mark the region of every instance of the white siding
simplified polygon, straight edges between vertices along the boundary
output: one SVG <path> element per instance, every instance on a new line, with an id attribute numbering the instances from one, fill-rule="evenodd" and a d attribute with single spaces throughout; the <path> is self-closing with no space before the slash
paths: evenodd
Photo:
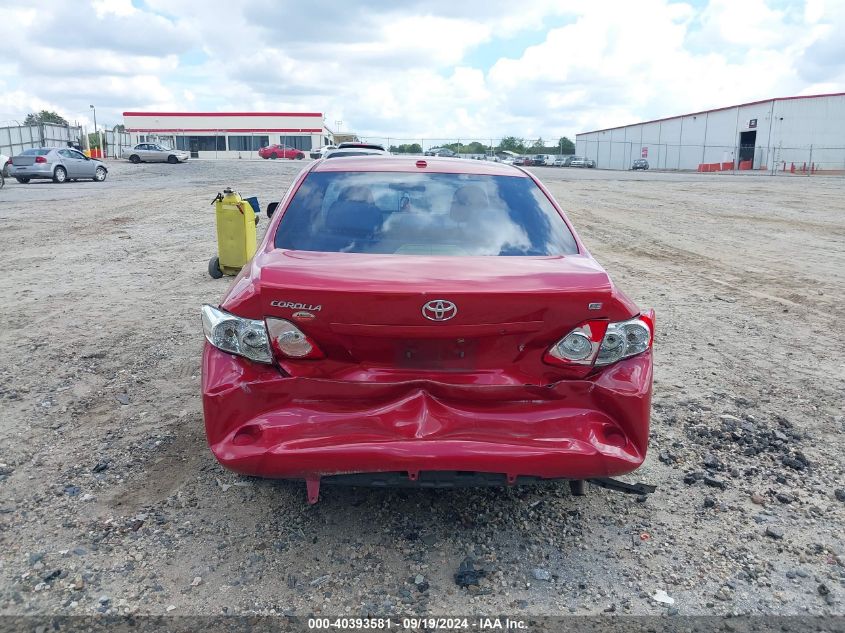
<path id="1" fill-rule="evenodd" d="M 647 149 L 647 159 L 653 169 L 696 170 L 701 163 L 732 163 L 740 158 L 742 134 L 753 130 L 757 132 L 753 145 L 753 169 L 768 169 L 793 163 L 800 169 L 804 163 L 814 163 L 823 169 L 845 169 L 845 94 L 774 100 L 738 106 L 576 135 L 576 153 L 596 160 L 598 168 L 625 169 Z"/>

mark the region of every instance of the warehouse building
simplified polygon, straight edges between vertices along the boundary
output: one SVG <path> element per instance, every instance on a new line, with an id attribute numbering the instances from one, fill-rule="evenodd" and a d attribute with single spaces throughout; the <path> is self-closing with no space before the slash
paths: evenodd
<path id="1" fill-rule="evenodd" d="M 257 112 L 123 112 L 124 124 L 133 144 L 148 142 L 156 142 L 172 148 L 190 151 L 193 158 L 244 158 L 255 157 L 259 149 L 268 145 L 279 144 L 306 151 L 331 143 L 332 132 L 325 127 L 323 113 Z"/>
<path id="2" fill-rule="evenodd" d="M 779 171 L 845 171 L 845 93 L 770 99 L 629 125 L 576 134 L 576 154 L 594 160 L 599 168 L 628 170 L 635 159 L 646 158 L 653 169 L 713 171 L 744 169 Z"/>

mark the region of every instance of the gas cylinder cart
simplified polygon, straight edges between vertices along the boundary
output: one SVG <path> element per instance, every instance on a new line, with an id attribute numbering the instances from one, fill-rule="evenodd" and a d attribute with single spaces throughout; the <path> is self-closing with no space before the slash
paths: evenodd
<path id="1" fill-rule="evenodd" d="M 209 261 L 208 270 L 210 277 L 217 279 L 225 275 L 236 276 L 241 269 L 253 256 L 256 250 L 256 226 L 259 220 L 258 211 L 259 207 L 257 197 L 243 199 L 238 193 L 228 187 L 213 199 L 212 203 L 215 207 L 218 248 L 218 254 Z"/>

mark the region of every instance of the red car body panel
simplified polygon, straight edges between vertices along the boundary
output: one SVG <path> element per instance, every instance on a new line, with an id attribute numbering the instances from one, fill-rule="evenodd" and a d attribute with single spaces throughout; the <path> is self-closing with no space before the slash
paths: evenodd
<path id="1" fill-rule="evenodd" d="M 466 471 L 507 474 L 509 482 L 520 476 L 578 479 L 612 476 L 631 472 L 644 461 L 648 442 L 652 373 L 652 350 L 602 368 L 554 366 L 543 361 L 548 349 L 585 319 L 624 321 L 640 314 L 639 308 L 619 291 L 573 232 L 579 253 L 552 257 L 436 257 L 293 251 L 275 248 L 274 236 L 287 206 L 309 171 L 415 171 L 515 176 L 533 179 L 572 228 L 546 189 L 528 172 L 497 163 L 428 157 L 423 160 L 370 157 L 313 163 L 301 173 L 281 203 L 253 260 L 239 273 L 219 307 L 249 319 L 282 318 L 295 322 L 326 354 L 319 360 L 277 359 L 273 365 L 256 363 L 206 344 L 203 357 L 202 385 L 206 432 L 212 452 L 223 466 L 247 475 L 312 479 L 328 475 L 401 471 L 413 474 L 423 471 Z M 456 316 L 447 322 L 431 323 L 420 317 L 420 308 L 429 299 L 447 299 L 460 307 Z M 588 303 L 602 305 L 598 312 L 587 312 Z M 309 313 L 301 322 L 294 314 Z"/>
<path id="2" fill-rule="evenodd" d="M 283 159 L 296 159 L 297 157 L 304 158 L 304 151 L 276 144 L 263 147 L 257 151 L 260 158 L 269 159 L 275 155 L 276 158 Z"/>

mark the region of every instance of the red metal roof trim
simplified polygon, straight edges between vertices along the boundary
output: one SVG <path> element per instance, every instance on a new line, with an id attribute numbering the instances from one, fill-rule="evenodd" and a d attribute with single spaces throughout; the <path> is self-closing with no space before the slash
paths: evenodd
<path id="1" fill-rule="evenodd" d="M 157 116 L 180 117 L 209 117 L 213 116 L 232 117 L 255 117 L 278 116 L 323 117 L 322 113 L 271 112 L 123 112 L 123 116 Z"/>
<path id="2" fill-rule="evenodd" d="M 711 112 L 715 112 L 772 102 L 805 99 L 845 96 L 845 91 L 838 93 L 832 93 L 812 95 L 806 95 L 765 99 L 734 105 L 717 108 L 684 114 L 666 117 L 607 128 L 578 133 L 576 135 L 576 139 L 579 135 L 598 133 L 640 125 L 644 125 L 676 119 L 706 114 Z"/>
<path id="3" fill-rule="evenodd" d="M 229 133 L 236 132 L 288 132 L 311 133 L 322 133 L 322 129 L 318 128 L 310 129 L 278 128 L 268 128 L 264 129 L 254 128 L 239 128 L 235 129 L 227 128 L 176 128 L 172 129 L 158 128 L 125 128 L 129 132 L 225 132 Z"/>

